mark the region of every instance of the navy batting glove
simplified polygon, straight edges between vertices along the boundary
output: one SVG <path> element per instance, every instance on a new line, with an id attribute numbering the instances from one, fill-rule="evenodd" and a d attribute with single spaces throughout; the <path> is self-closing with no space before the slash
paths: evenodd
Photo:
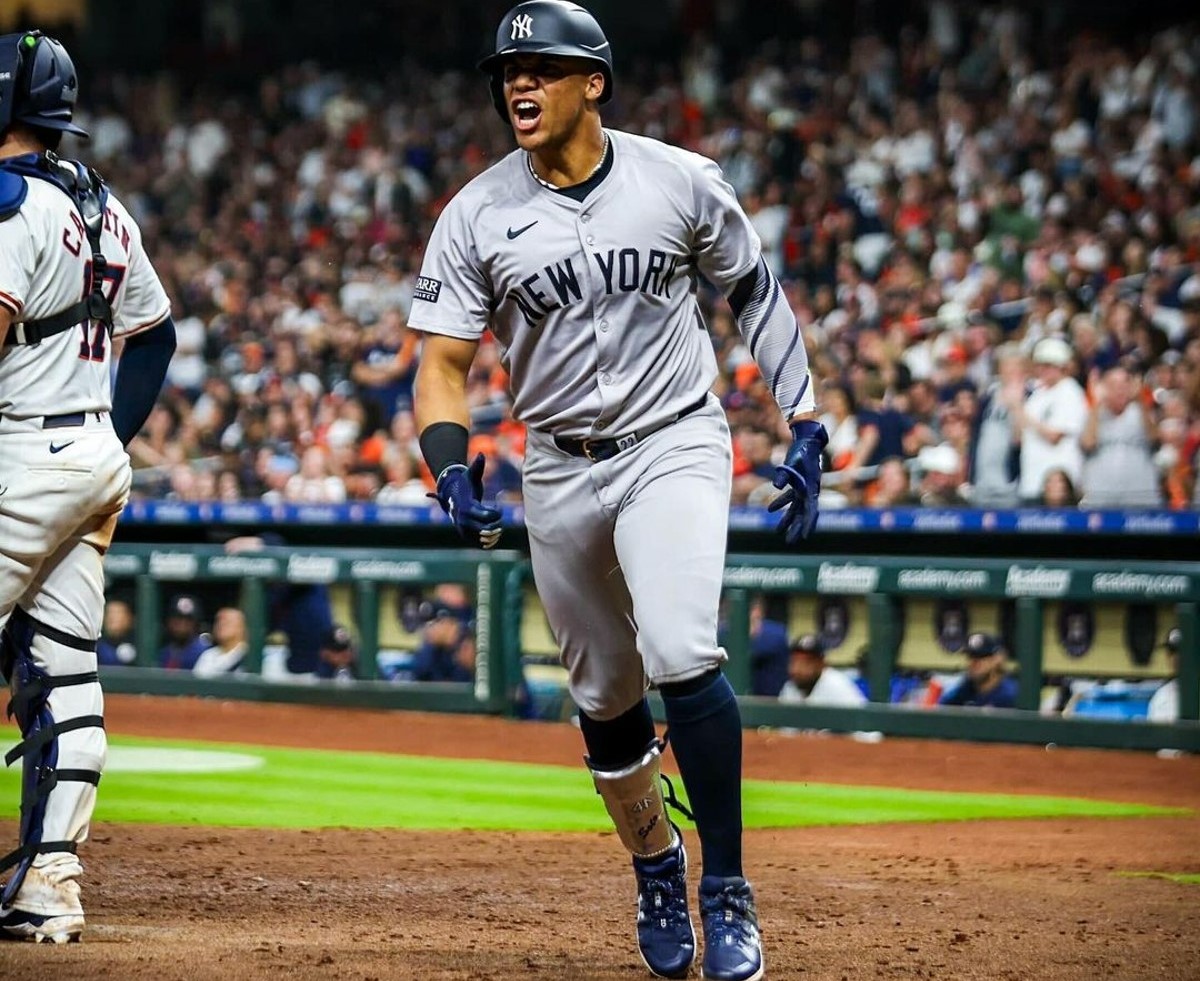
<path id="1" fill-rule="evenodd" d="M 821 476 L 821 454 L 828 442 L 828 433 L 823 425 L 810 419 L 791 423 L 793 442 L 782 465 L 776 468 L 773 484 L 776 488 L 785 489 L 768 507 L 771 512 L 787 508 L 778 528 L 789 546 L 807 538 L 815 526 L 818 518 L 818 500 Z"/>
<path id="2" fill-rule="evenodd" d="M 452 520 L 459 534 L 465 541 L 486 549 L 494 548 L 501 534 L 501 511 L 496 507 L 483 504 L 483 487 L 482 478 L 485 462 L 484 454 L 480 453 L 469 466 L 458 464 L 447 467 L 438 478 L 436 494 L 428 495 L 435 498 Z"/>

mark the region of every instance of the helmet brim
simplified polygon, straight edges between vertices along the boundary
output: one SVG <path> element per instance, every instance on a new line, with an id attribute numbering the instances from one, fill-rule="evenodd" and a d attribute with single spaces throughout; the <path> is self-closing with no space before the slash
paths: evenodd
<path id="1" fill-rule="evenodd" d="M 496 74 L 507 60 L 520 54 L 539 55 L 549 55 L 572 58 L 594 63 L 611 83 L 612 71 L 608 61 L 599 55 L 592 55 L 581 51 L 578 45 L 565 44 L 556 42 L 523 42 L 500 50 L 478 61 L 478 69 L 489 74 Z"/>
<path id="2" fill-rule="evenodd" d="M 39 116 L 18 116 L 15 120 L 31 127 L 68 133 L 84 139 L 90 139 L 90 133 L 68 120 L 61 120 Z"/>

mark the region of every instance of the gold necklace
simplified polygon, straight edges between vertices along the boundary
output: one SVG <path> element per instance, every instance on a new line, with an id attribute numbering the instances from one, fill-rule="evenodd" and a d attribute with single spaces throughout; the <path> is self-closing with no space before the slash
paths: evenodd
<path id="1" fill-rule="evenodd" d="M 602 152 L 598 162 L 590 173 L 575 185 L 567 185 L 569 187 L 584 183 L 591 179 L 601 168 L 605 162 L 609 148 L 609 135 L 604 131 Z M 532 177 L 545 188 L 554 191 L 563 190 L 559 187 L 540 177 L 535 170 L 532 163 L 532 155 L 527 152 L 526 156 L 528 169 Z"/>

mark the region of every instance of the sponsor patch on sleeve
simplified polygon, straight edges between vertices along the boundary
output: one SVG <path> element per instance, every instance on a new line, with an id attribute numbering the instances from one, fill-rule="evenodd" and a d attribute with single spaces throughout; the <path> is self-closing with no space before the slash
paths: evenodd
<path id="1" fill-rule="evenodd" d="M 437 303 L 442 284 L 440 280 L 425 276 L 418 276 L 415 283 L 414 292 L 414 298 L 431 303 Z"/>

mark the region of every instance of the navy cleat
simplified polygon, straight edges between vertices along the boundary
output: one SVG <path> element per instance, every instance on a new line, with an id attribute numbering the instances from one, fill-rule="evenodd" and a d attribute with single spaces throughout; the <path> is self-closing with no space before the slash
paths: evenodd
<path id="1" fill-rule="evenodd" d="M 705 945 L 701 977 L 707 981 L 760 981 L 764 976 L 764 965 L 756 910 L 752 888 L 743 877 L 703 876 L 699 889 L 701 916 Z"/>
<path id="2" fill-rule="evenodd" d="M 688 911 L 686 878 L 687 862 L 685 849 L 681 837 L 676 847 L 665 854 L 651 859 L 632 858 L 638 886 L 637 936 L 642 959 L 652 974 L 663 978 L 682 978 L 686 976 L 695 956 L 695 933 Z"/>

